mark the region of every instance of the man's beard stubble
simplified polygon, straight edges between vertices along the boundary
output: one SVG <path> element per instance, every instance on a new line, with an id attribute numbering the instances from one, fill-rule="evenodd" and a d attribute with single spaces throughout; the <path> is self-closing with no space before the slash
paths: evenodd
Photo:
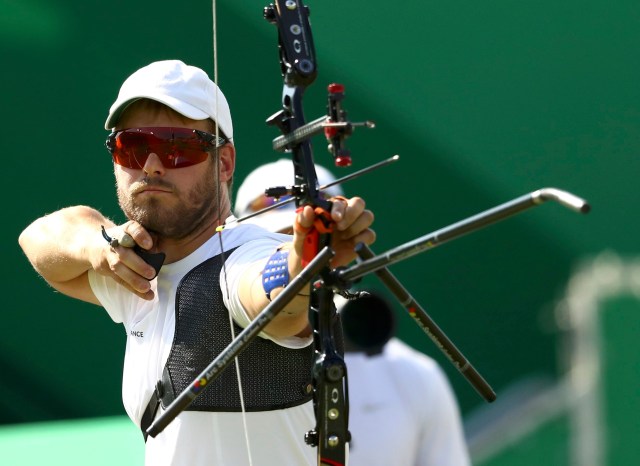
<path id="1" fill-rule="evenodd" d="M 211 164 L 207 176 L 203 177 L 186 192 L 178 190 L 175 186 L 157 178 L 147 178 L 130 186 L 128 192 L 123 192 L 119 185 L 117 189 L 118 199 L 120 207 L 128 219 L 133 220 L 141 224 L 145 229 L 161 238 L 182 239 L 199 230 L 202 226 L 213 222 L 219 218 L 220 205 L 218 195 L 218 188 L 215 164 Z M 179 202 L 163 203 L 160 199 L 151 197 L 140 203 L 136 201 L 136 196 L 130 193 L 142 186 L 151 186 L 164 187 L 171 190 L 170 196 Z"/>

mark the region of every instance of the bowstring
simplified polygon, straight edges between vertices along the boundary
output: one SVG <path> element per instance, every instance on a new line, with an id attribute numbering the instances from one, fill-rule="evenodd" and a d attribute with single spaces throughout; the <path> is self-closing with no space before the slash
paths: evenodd
<path id="1" fill-rule="evenodd" d="M 249 466 L 253 466 L 250 441 L 243 390 L 242 379 L 240 369 L 239 357 L 237 355 L 234 360 L 236 371 L 244 434 Z M 221 204 L 220 161 L 219 152 L 219 148 L 217 143 L 219 135 L 219 127 L 217 118 L 218 114 L 218 94 L 216 91 L 215 100 L 215 111 L 216 115 L 215 130 L 215 139 L 216 143 L 215 154 L 216 171 L 218 179 L 216 185 L 217 210 L 218 220 L 223 227 L 226 219 L 222 219 Z M 212 0 L 213 63 L 214 75 L 214 81 L 219 90 L 218 66 L 217 27 L 217 0 Z M 224 229 L 220 227 L 217 232 L 220 246 L 220 256 L 222 263 L 222 271 L 224 275 L 225 289 L 223 292 L 226 293 L 227 302 L 231 301 L 227 277 L 226 265 L 223 242 L 222 238 Z M 234 320 L 230 311 L 228 313 L 231 336 L 231 341 L 235 340 Z M 228 192 L 229 200 L 231 204 L 231 192 Z"/>

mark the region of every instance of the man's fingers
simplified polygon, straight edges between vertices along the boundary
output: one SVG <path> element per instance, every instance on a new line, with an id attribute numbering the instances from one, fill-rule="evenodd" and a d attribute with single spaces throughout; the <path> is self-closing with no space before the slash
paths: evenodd
<path id="1" fill-rule="evenodd" d="M 332 218 L 336 223 L 337 230 L 342 231 L 351 228 L 354 223 L 360 220 L 360 217 L 365 210 L 365 203 L 363 199 L 359 197 L 354 197 L 347 200 L 339 199 L 333 201 L 331 214 Z"/>
<path id="2" fill-rule="evenodd" d="M 108 267 L 108 273 L 115 277 L 118 277 L 138 291 L 145 292 L 149 290 L 149 280 L 153 279 L 156 275 L 155 269 L 136 253 L 132 247 L 127 247 L 118 239 L 118 244 L 114 246 L 114 240 L 110 244 L 105 246 L 109 249 L 105 253 L 106 264 Z M 126 234 L 123 237 L 124 241 L 133 241 L 130 235 Z M 129 236 L 129 239 L 124 239 Z"/>
<path id="3" fill-rule="evenodd" d="M 123 279 L 117 275 L 113 275 L 113 279 L 121 285 L 126 288 L 133 293 L 146 300 L 152 300 L 154 296 L 154 292 L 148 286 L 146 290 L 143 289 L 139 290 L 134 287 Z"/>
<path id="4" fill-rule="evenodd" d="M 376 235 L 375 231 L 371 229 L 367 229 L 358 235 L 353 238 L 353 240 L 356 245 L 359 243 L 363 243 L 369 245 L 373 244 L 374 243 L 376 239 Z"/>
<path id="5" fill-rule="evenodd" d="M 364 210 L 355 220 L 342 226 L 342 230 L 338 224 L 334 233 L 337 238 L 344 240 L 352 239 L 353 237 L 366 230 L 373 224 L 374 216 L 372 212 L 368 210 Z"/>
<path id="6" fill-rule="evenodd" d="M 308 229 L 313 225 L 315 218 L 315 214 L 314 210 L 311 206 L 307 205 L 302 208 L 302 210 L 296 215 L 296 223 L 303 229 Z"/>
<path id="7" fill-rule="evenodd" d="M 123 229 L 126 236 L 127 235 L 133 240 L 134 244 L 131 246 L 124 246 L 127 247 L 132 247 L 136 244 L 140 245 L 144 249 L 150 249 L 153 245 L 153 240 L 151 236 L 143 226 L 138 223 L 134 221 L 130 221 L 123 225 Z"/>
<path id="8" fill-rule="evenodd" d="M 129 248 L 133 248 L 136 244 L 132 236 L 125 232 L 121 238 L 119 240 L 119 244 L 124 247 Z"/>
<path id="9" fill-rule="evenodd" d="M 370 229 L 374 219 L 374 213 L 366 209 L 363 198 L 355 197 L 350 199 L 338 198 L 332 198 L 331 218 L 335 224 L 332 235 L 332 246 L 336 254 L 332 262 L 334 266 L 347 264 L 356 257 L 354 249 L 357 243 L 372 244 L 376 238 L 375 232 Z M 305 206 L 297 215 L 294 227 L 294 243 L 296 251 L 301 252 L 306 234 L 313 225 L 317 215 L 311 206 Z"/>

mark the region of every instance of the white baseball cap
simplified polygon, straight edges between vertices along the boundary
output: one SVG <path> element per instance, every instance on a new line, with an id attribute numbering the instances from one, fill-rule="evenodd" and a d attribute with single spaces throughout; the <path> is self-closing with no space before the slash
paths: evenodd
<path id="1" fill-rule="evenodd" d="M 265 189 L 278 186 L 290 186 L 294 184 L 295 180 L 293 164 L 292 160 L 281 159 L 275 162 L 265 164 L 253 170 L 244 180 L 237 191 L 234 213 L 236 217 L 241 218 L 254 212 L 252 206 L 256 200 L 265 196 Z M 257 224 L 270 231 L 276 232 L 288 230 L 292 227 L 295 216 L 296 203 L 290 202 L 280 207 L 248 219 L 242 223 Z M 320 186 L 333 182 L 336 178 L 329 170 L 319 165 L 315 165 L 316 172 Z M 343 195 L 342 190 L 337 184 L 322 191 L 329 197 Z"/>
<path id="2" fill-rule="evenodd" d="M 214 82 L 210 80 L 206 73 L 199 68 L 187 65 L 180 60 L 166 60 L 152 63 L 136 71 L 122 84 L 117 98 L 111 107 L 105 125 L 105 129 L 109 130 L 116 126 L 118 119 L 126 108 L 135 101 L 144 98 L 160 102 L 186 117 L 195 120 L 211 119 L 216 122 L 220 130 L 232 141 L 233 135 L 233 128 L 229 105 L 223 93 Z"/>

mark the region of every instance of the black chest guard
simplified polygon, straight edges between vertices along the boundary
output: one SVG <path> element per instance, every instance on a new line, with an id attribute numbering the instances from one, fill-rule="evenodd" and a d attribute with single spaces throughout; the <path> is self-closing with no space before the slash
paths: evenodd
<path id="1" fill-rule="evenodd" d="M 161 399 L 163 407 L 167 407 L 228 345 L 231 341 L 229 312 L 223 303 L 219 280 L 222 263 L 220 255 L 199 264 L 182 279 L 177 291 L 175 309 L 175 332 L 171 350 L 163 372 L 162 383 L 163 389 Z M 313 358 L 312 345 L 299 349 L 289 349 L 276 344 L 269 339 L 257 338 L 239 355 L 239 362 L 245 407 L 246 411 L 259 411 L 280 409 L 298 405 L 311 400 L 311 374 Z M 198 411 L 241 411 L 240 398 L 235 364 L 232 364 L 194 400 L 187 410 Z M 234 323 L 234 331 L 236 336 L 242 329 Z"/>
<path id="2" fill-rule="evenodd" d="M 146 431 L 155 417 L 159 403 L 165 408 L 231 343 L 229 312 L 223 303 L 219 279 L 223 258 L 219 255 L 203 262 L 188 273 L 178 287 L 175 306 L 175 331 L 171 350 L 162 375 L 141 419 L 141 428 L 146 441 Z M 296 406 L 313 400 L 312 372 L 314 353 L 313 345 L 298 349 L 285 348 L 267 339 L 255 338 L 249 346 L 238 356 L 246 411 L 266 411 Z M 215 381 L 205 388 L 186 410 L 217 412 L 242 412 L 235 364 L 231 364 Z M 339 319 L 336 314 L 334 329 L 338 337 L 337 346 L 342 353 L 344 345 Z M 234 323 L 235 336 L 242 331 L 241 327 Z M 234 251 L 225 251 L 225 259 Z"/>

